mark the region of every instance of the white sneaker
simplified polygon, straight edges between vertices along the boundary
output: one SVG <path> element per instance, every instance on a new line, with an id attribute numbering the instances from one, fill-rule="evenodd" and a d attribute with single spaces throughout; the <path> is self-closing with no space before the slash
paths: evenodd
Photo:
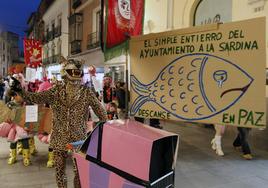
<path id="1" fill-rule="evenodd" d="M 215 136 L 215 140 L 216 154 L 220 156 L 224 156 L 224 154 L 222 150 L 221 143 L 221 136 Z"/>
<path id="2" fill-rule="evenodd" d="M 216 154 L 220 156 L 224 156 L 224 154 L 221 147 L 217 147 L 219 148 L 216 148 Z"/>

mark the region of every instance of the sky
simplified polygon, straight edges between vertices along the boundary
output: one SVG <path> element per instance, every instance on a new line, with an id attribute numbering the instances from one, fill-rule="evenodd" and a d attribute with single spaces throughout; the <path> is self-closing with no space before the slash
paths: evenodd
<path id="1" fill-rule="evenodd" d="M 25 32 L 24 32 L 27 28 L 27 21 L 31 13 L 37 10 L 39 4 L 41 0 L 0 0 L 0 24 L 1 30 L 7 31 L 11 31 L 20 35 L 20 49 L 22 49 L 22 37 L 25 36 Z"/>

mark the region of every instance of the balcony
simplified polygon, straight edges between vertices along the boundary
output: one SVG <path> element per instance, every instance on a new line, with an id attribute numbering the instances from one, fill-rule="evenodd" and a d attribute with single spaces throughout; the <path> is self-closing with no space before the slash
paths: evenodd
<path id="1" fill-rule="evenodd" d="M 82 2 L 80 1 L 82 0 L 72 0 L 72 8 L 75 9 L 80 6 Z"/>
<path id="2" fill-rule="evenodd" d="M 75 40 L 71 42 L 71 54 L 76 54 L 81 52 L 81 40 Z"/>
<path id="3" fill-rule="evenodd" d="M 100 46 L 100 32 L 93 32 L 95 33 L 91 33 L 88 35 L 87 42 L 87 48 L 88 50 L 96 48 Z"/>
<path id="4" fill-rule="evenodd" d="M 59 59 L 60 55 L 54 55 L 47 58 L 44 58 L 42 62 L 43 65 L 55 64 L 59 62 Z"/>

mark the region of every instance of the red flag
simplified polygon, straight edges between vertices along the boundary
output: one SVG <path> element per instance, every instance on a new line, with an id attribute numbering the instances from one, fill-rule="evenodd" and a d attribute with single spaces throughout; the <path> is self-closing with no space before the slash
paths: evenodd
<path id="1" fill-rule="evenodd" d="M 26 64 L 30 67 L 34 67 L 34 68 L 38 67 L 42 65 L 42 49 L 41 42 L 36 40 L 30 39 L 24 39 L 24 54 L 25 64 Z"/>
<path id="2" fill-rule="evenodd" d="M 105 8 L 107 8 L 107 14 L 106 21 L 107 25 L 106 36 L 106 48 L 110 48 L 122 43 L 126 40 L 128 36 L 133 36 L 142 34 L 143 24 L 144 2 L 144 0 L 107 0 Z"/>

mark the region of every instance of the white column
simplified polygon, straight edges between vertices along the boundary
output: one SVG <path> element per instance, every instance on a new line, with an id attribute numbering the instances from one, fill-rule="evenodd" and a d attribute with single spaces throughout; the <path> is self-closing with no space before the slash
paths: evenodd
<path id="1" fill-rule="evenodd" d="M 167 6 L 167 29 L 170 30 L 174 29 L 174 0 L 168 0 L 167 3 L 168 3 Z"/>

